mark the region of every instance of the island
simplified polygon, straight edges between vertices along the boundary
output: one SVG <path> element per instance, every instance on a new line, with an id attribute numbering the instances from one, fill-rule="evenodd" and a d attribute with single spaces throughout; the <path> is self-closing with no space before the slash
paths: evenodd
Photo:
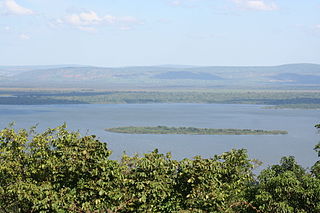
<path id="1" fill-rule="evenodd" d="M 111 132 L 117 133 L 134 134 L 168 134 L 201 135 L 279 135 L 288 134 L 288 132 L 283 130 L 264 130 L 242 129 L 222 129 L 206 128 L 184 127 L 170 127 L 164 126 L 148 127 L 144 127 L 128 126 L 126 127 L 121 127 L 109 128 L 105 129 L 106 131 Z"/>

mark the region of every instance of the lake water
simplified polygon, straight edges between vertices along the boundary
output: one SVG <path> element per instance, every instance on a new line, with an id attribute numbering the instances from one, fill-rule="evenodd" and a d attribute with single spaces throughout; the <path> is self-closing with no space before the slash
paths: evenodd
<path id="1" fill-rule="evenodd" d="M 282 156 L 294 155 L 299 163 L 306 167 L 310 167 L 318 158 L 313 149 L 316 143 L 320 140 L 320 136 L 314 127 L 315 124 L 320 123 L 320 110 L 303 110 L 263 109 L 262 106 L 252 105 L 203 104 L 122 104 L 117 105 L 40 105 L 36 106 L 6 105 L 0 105 L 0 127 L 5 128 L 9 122 L 16 121 L 16 128 L 28 128 L 38 123 L 38 132 L 50 127 L 55 127 L 67 121 L 68 129 L 77 130 L 84 134 L 95 134 L 103 141 L 107 142 L 109 147 L 113 152 L 112 159 L 119 159 L 124 150 L 128 154 L 150 152 L 157 147 L 161 153 L 171 152 L 175 159 L 189 158 L 198 155 L 209 157 L 229 150 L 233 148 L 243 148 L 247 149 L 250 157 L 258 159 L 264 162 L 264 166 L 278 162 Z M 276 130 L 287 130 L 289 135 L 251 135 L 243 136 L 193 135 L 131 135 L 106 132 L 105 128 L 124 126 L 159 126 L 157 125 L 176 126 L 185 126 L 213 128 L 230 128 Z"/>

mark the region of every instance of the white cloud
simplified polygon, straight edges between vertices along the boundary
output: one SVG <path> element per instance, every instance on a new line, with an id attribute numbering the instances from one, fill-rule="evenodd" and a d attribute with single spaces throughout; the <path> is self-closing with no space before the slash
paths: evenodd
<path id="1" fill-rule="evenodd" d="M 94 25 L 99 24 L 102 20 L 102 18 L 98 17 L 98 16 L 95 12 L 91 11 L 87 12 L 83 12 L 78 14 L 75 14 L 67 15 L 64 19 L 66 23 L 77 26 L 83 26 Z"/>
<path id="2" fill-rule="evenodd" d="M 175 6 L 179 6 L 183 3 L 181 1 L 177 0 L 173 1 L 170 3 Z"/>
<path id="3" fill-rule="evenodd" d="M 12 27 L 8 26 L 1 26 L 0 29 L 0 33 L 12 33 L 13 31 Z"/>
<path id="4" fill-rule="evenodd" d="M 320 24 L 317 24 L 312 27 L 312 32 L 317 34 L 318 36 L 320 32 Z"/>
<path id="5" fill-rule="evenodd" d="M 5 30 L 3 31 L 10 32 L 11 31 L 11 27 L 7 26 L 6 25 L 3 29 Z"/>
<path id="6" fill-rule="evenodd" d="M 2 2 L 2 6 L 4 9 L 6 14 L 15 15 L 31 15 L 35 13 L 30 9 L 23 7 L 17 3 L 16 2 L 15 0 L 5 0 Z"/>
<path id="7" fill-rule="evenodd" d="M 117 27 L 122 30 L 127 30 L 131 29 L 136 25 L 141 24 L 143 23 L 136 18 L 131 16 L 127 16 L 119 17 L 111 15 L 99 16 L 96 12 L 92 11 L 85 11 L 85 12 L 69 14 L 64 17 L 60 19 L 55 20 L 55 24 L 59 25 L 63 25 L 63 24 L 71 26 L 83 31 L 92 32 L 96 32 L 96 28 L 99 26 L 106 25 L 113 25 Z"/>
<path id="8" fill-rule="evenodd" d="M 89 27 L 79 26 L 78 29 L 84 31 L 88 32 L 93 33 L 97 32 L 96 28 L 92 27 Z"/>
<path id="9" fill-rule="evenodd" d="M 30 38 L 30 36 L 26 34 L 20 34 L 19 37 L 19 39 L 24 40 L 29 40 Z"/>
<path id="10" fill-rule="evenodd" d="M 133 27 L 126 26 L 123 26 L 119 27 L 119 29 L 125 31 L 133 29 L 131 28 Z"/>
<path id="11" fill-rule="evenodd" d="M 198 4 L 196 3 L 204 0 L 170 0 L 169 3 L 170 5 L 175 6 L 180 6 L 192 8 L 196 6 Z"/>
<path id="12" fill-rule="evenodd" d="M 264 0 L 233 0 L 233 2 L 237 4 L 240 7 L 245 9 L 254 10 L 270 11 L 277 10 L 278 8 L 278 6 L 273 2 L 267 2 Z"/>

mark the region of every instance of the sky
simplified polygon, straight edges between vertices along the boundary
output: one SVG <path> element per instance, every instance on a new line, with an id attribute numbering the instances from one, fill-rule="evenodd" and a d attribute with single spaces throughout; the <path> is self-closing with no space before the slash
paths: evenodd
<path id="1" fill-rule="evenodd" d="M 45 65 L 72 64 L 102 66 L 141 66 L 171 64 L 211 66 L 265 66 L 293 63 L 320 63 L 320 0 L 167 0 L 0 0 L 0 65 Z"/>

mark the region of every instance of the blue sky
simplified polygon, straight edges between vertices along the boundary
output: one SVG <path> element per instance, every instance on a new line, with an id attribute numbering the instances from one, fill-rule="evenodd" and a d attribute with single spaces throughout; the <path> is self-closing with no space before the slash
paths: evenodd
<path id="1" fill-rule="evenodd" d="M 105 66 L 129 66 L 171 64 L 206 65 L 275 65 L 289 63 L 320 63 L 320 0 L 165 0 L 0 0 L 0 65 L 34 65 L 75 64 Z"/>

